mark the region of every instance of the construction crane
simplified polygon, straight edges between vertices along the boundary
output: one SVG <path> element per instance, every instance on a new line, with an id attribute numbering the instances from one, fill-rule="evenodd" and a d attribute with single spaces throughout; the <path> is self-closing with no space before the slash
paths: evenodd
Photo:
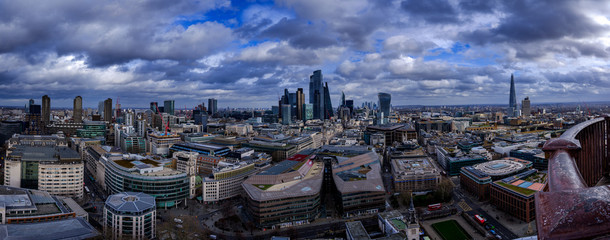
<path id="1" fill-rule="evenodd" d="M 165 127 L 165 132 L 164 136 L 166 136 L 169 129 L 169 118 L 168 116 L 168 120 Z M 158 105 L 155 105 L 157 112 L 159 115 L 163 123 L 163 117 L 160 111 L 159 110 Z"/>

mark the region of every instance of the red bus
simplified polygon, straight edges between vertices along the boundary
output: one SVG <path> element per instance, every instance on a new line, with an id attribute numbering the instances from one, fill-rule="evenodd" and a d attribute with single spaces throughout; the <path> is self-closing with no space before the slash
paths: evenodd
<path id="1" fill-rule="evenodd" d="M 482 225 L 484 225 L 486 221 L 486 220 L 479 215 L 477 214 L 478 215 L 474 215 L 475 219 Z"/>
<path id="2" fill-rule="evenodd" d="M 428 205 L 428 210 L 431 211 L 437 210 L 441 209 L 442 206 L 441 203 L 436 203 L 438 204 L 434 204 Z"/>

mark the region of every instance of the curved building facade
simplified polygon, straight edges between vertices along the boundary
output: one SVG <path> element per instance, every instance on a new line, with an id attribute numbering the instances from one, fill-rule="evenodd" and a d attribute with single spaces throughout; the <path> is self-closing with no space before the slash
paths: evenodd
<path id="1" fill-rule="evenodd" d="M 155 239 L 155 224 L 156 218 L 155 197 L 139 192 L 122 192 L 108 197 L 105 203 L 104 212 L 104 222 L 103 220 L 104 232 L 107 234 L 110 230 L 113 239 L 127 238 L 136 239 Z"/>
<path id="2" fill-rule="evenodd" d="M 151 159 L 123 159 L 122 157 L 116 160 L 109 159 L 103 156 L 100 161 L 103 161 L 105 166 L 105 175 L 104 179 L 106 190 L 111 194 L 129 191 L 145 193 L 155 197 L 157 207 L 173 207 L 189 198 L 190 180 L 186 173 L 180 172 L 169 168 L 165 168 L 161 162 L 156 162 Z"/>

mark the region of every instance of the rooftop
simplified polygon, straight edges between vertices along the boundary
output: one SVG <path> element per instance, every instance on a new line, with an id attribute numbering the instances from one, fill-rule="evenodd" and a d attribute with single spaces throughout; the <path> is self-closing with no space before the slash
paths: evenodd
<path id="1" fill-rule="evenodd" d="M 110 208 L 115 211 L 119 212 L 140 213 L 155 208 L 155 201 L 154 197 L 144 193 L 140 192 L 124 192 L 115 194 L 108 197 L 106 201 L 105 206 Z"/>
<path id="2" fill-rule="evenodd" d="M 338 164 L 334 165 L 332 170 L 335 183 L 339 192 L 344 193 L 367 191 L 375 192 L 378 191 L 385 191 L 381 177 L 381 169 L 379 157 L 375 152 L 371 151 L 371 152 L 354 157 L 338 162 Z"/>
<path id="3" fill-rule="evenodd" d="M 419 158 L 395 159 L 391 160 L 392 167 L 392 171 L 394 175 L 402 176 L 419 175 L 428 174 L 438 174 L 439 170 L 433 165 L 427 157 L 421 157 Z"/>
<path id="4" fill-rule="evenodd" d="M 496 160 L 485 162 L 479 164 L 473 165 L 473 168 L 481 172 L 493 177 L 498 176 L 505 176 L 510 175 L 523 170 L 529 165 L 531 165 L 531 162 L 515 158 L 503 158 L 505 159 Z"/>
<path id="5" fill-rule="evenodd" d="M 95 229 L 95 228 L 82 218 L 70 218 L 72 219 L 50 221 L 37 223 L 15 224 L 6 224 L 0 225 L 0 240 L 13 240 L 36 239 L 56 240 L 63 239 L 90 239 L 100 234 Z"/>
<path id="6" fill-rule="evenodd" d="M 80 161 L 80 155 L 75 151 L 67 147 L 47 146 L 38 146 L 16 145 L 10 150 L 12 151 L 8 156 L 9 158 L 14 157 L 19 158 L 23 161 Z"/>
<path id="7" fill-rule="evenodd" d="M 354 240 L 367 240 L 371 239 L 366 230 L 361 222 L 362 221 L 353 221 L 349 222 L 345 222 L 346 228 L 346 229 Z"/>

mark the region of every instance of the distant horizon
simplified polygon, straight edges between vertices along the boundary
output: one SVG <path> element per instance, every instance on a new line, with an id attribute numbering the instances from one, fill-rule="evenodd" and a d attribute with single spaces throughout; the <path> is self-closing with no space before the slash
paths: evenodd
<path id="1" fill-rule="evenodd" d="M 0 37 L 0 90 L 0 105 L 20 106 L 33 96 L 49 95 L 53 105 L 68 108 L 76 95 L 83 96 L 83 105 L 95 107 L 100 100 L 119 97 L 125 107 L 146 107 L 151 100 L 175 99 L 177 110 L 216 97 L 219 107 L 269 108 L 277 103 L 285 88 L 292 92 L 303 87 L 308 99 L 309 79 L 314 71 L 321 70 L 335 108 L 344 91 L 347 98 L 359 103 L 367 101 L 377 102 L 377 92 L 389 92 L 395 105 L 431 105 L 484 103 L 503 104 L 509 100 L 510 77 L 514 74 L 517 103 L 527 96 L 534 102 L 564 102 L 566 98 L 576 102 L 605 101 L 610 94 L 610 81 L 607 76 L 610 68 L 610 5 L 587 1 L 506 1 L 392 0 L 388 1 L 354 0 L 348 2 L 336 0 L 246 1 L 149 1 L 109 2 L 105 1 L 31 2 L 25 1 L 0 1 Z"/>
<path id="2" fill-rule="evenodd" d="M 472 106 L 493 106 L 500 107 L 504 106 L 508 107 L 508 104 L 494 103 L 490 104 L 456 104 L 448 105 L 450 104 L 427 105 L 418 104 L 406 105 L 396 105 L 392 104 L 392 108 L 409 107 L 449 107 Z M 531 106 L 551 105 L 558 104 L 601 104 L 606 103 L 610 104 L 610 100 L 606 101 L 600 101 L 566 102 L 551 102 L 531 103 Z M 223 110 L 227 108 L 234 109 L 271 109 L 271 107 L 230 107 L 219 107 L 218 110 Z M 149 107 L 143 107 L 121 106 L 122 109 L 149 109 Z M 12 108 L 16 109 L 23 108 L 26 106 L 6 106 L 0 105 L 0 108 Z M 74 106 L 64 107 L 55 107 L 51 104 L 51 109 L 72 109 Z M 97 109 L 97 107 L 87 107 L 83 106 L 83 109 Z M 356 108 L 361 108 L 362 103 L 358 104 L 354 104 Z M 175 108 L 176 111 L 183 110 L 185 108 Z M 186 110 L 193 110 L 195 106 L 191 107 Z M 115 109 L 115 104 L 113 101 L 113 109 Z M 333 105 L 335 109 L 339 107 L 334 105 Z M 517 103 L 520 107 L 521 102 Z M 35 103 L 39 105 L 39 103 Z"/>

